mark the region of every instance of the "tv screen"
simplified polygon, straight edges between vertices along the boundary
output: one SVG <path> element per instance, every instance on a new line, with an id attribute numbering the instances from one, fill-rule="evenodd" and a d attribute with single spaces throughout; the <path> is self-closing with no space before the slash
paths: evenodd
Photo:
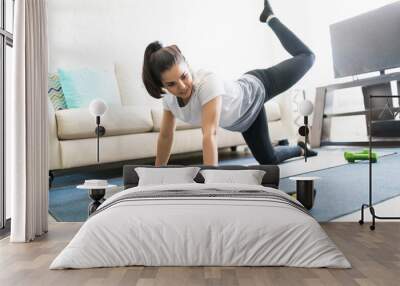
<path id="1" fill-rule="evenodd" d="M 400 1 L 331 25 L 330 30 L 335 79 L 338 78 L 400 67 Z"/>

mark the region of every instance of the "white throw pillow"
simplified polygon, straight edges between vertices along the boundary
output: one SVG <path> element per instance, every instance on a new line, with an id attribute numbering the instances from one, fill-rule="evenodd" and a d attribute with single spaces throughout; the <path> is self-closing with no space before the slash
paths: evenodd
<path id="1" fill-rule="evenodd" d="M 139 179 L 138 186 L 159 185 L 172 184 L 176 184 L 195 183 L 194 179 L 198 173 L 200 169 L 199 167 L 191 167 L 169 168 L 154 168 L 138 167 L 134 169 L 138 175 Z"/>
<path id="2" fill-rule="evenodd" d="M 238 184 L 257 185 L 261 185 L 264 176 L 266 172 L 261 170 L 219 170 L 212 169 L 206 170 L 199 171 L 204 178 L 206 184 L 211 183 L 234 183 Z"/>

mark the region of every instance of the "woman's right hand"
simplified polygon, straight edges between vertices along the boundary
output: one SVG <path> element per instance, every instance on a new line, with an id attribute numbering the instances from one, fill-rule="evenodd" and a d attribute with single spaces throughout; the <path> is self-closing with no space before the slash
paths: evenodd
<path id="1" fill-rule="evenodd" d="M 167 165 L 170 155 L 173 142 L 174 135 L 176 124 L 175 118 L 171 111 L 167 110 L 164 110 L 160 128 L 160 132 L 158 137 L 157 146 L 156 158 L 155 165 L 156 167 L 164 165 Z"/>

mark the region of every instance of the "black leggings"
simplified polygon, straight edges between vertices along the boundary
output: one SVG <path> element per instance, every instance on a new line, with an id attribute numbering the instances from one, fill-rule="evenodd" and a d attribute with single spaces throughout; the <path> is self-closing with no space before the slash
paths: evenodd
<path id="1" fill-rule="evenodd" d="M 280 41 L 282 45 L 293 57 L 267 69 L 259 69 L 250 71 L 246 73 L 255 76 L 262 81 L 266 93 L 265 102 L 273 98 L 277 95 L 287 90 L 300 80 L 313 65 L 315 57 L 312 51 L 295 35 L 284 25 L 276 18 L 274 18 L 268 23 Z M 242 134 L 255 159 L 261 164 L 277 164 L 285 160 L 295 157 L 300 156 L 302 151 L 300 147 L 296 146 L 281 146 L 273 147 L 270 138 L 268 129 L 266 111 L 262 108 L 254 123 Z"/>

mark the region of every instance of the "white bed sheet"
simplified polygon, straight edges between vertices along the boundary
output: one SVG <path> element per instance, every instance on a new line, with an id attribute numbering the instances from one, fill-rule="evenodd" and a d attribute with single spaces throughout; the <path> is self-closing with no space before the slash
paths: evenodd
<path id="1" fill-rule="evenodd" d="M 316 220 L 309 215 L 290 205 L 256 198 L 237 198 L 233 197 L 219 198 L 157 198 L 123 201 L 113 204 L 117 200 L 132 193 L 150 191 L 181 190 L 202 190 L 209 188 L 231 191 L 248 190 L 263 190 L 294 201 L 290 196 L 278 190 L 261 186 L 230 184 L 192 184 L 135 187 L 116 194 L 100 206 L 99 210 L 104 209 L 88 219 L 72 240 L 50 265 L 50 269 L 108 267 L 135 265 L 156 266 L 277 266 L 351 268 L 350 263 L 322 229 Z"/>

